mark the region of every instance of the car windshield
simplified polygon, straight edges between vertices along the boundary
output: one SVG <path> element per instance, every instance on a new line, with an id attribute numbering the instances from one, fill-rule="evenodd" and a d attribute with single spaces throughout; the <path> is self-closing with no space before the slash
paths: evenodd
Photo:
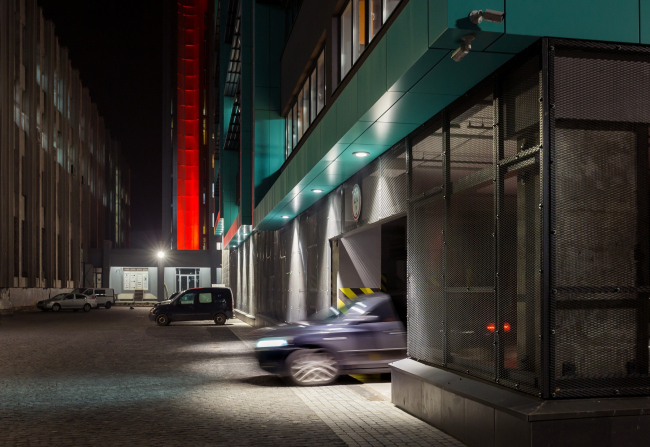
<path id="1" fill-rule="evenodd" d="M 367 313 L 370 309 L 368 305 L 360 301 L 358 301 L 350 306 L 345 306 L 338 309 L 331 307 L 328 309 L 322 310 L 309 317 L 309 321 L 316 321 L 334 323 L 349 323 L 364 320 Z"/>
<path id="2" fill-rule="evenodd" d="M 85 293 L 87 289 L 88 288 L 77 288 L 72 291 L 72 293 L 86 294 Z"/>
<path id="3" fill-rule="evenodd" d="M 60 293 L 62 294 L 58 294 L 51 298 L 51 299 L 55 300 L 59 300 L 64 299 L 64 297 L 68 294 L 64 293 Z"/>

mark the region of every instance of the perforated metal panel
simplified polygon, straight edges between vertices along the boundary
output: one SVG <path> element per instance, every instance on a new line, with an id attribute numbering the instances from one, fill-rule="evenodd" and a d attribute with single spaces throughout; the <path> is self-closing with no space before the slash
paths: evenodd
<path id="1" fill-rule="evenodd" d="M 550 386 L 553 397 L 572 397 L 638 395 L 650 393 L 648 349 L 648 282 L 650 251 L 648 244 L 648 128 L 650 121 L 650 52 L 647 47 L 619 46 L 596 43 L 555 40 L 550 42 L 550 100 L 552 107 L 550 132 L 552 137 L 551 202 L 551 276 L 550 317 L 551 331 Z"/>

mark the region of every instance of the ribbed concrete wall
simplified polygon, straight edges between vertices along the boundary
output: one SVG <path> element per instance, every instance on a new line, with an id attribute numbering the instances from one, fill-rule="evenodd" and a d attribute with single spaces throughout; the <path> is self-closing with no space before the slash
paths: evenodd
<path id="1" fill-rule="evenodd" d="M 82 86 L 78 72 L 72 68 L 66 49 L 59 46 L 53 23 L 44 20 L 35 0 L 0 0 L 0 260 L 0 287 L 73 287 L 82 281 L 82 253 L 102 246 L 104 239 L 112 240 L 116 247 L 128 246 L 129 240 L 129 171 L 122 161 L 117 143 L 113 141 L 90 97 L 89 91 Z"/>

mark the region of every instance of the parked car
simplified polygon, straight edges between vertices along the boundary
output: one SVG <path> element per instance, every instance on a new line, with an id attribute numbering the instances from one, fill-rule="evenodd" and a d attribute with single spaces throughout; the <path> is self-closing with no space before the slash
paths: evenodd
<path id="1" fill-rule="evenodd" d="M 295 385 L 325 385 L 333 382 L 340 374 L 377 373 L 390 372 L 389 363 L 406 357 L 406 333 L 404 325 L 398 318 L 390 295 L 383 293 L 376 293 L 360 298 L 345 312 L 316 321 L 312 320 L 293 325 L 265 328 L 255 332 L 259 337 L 255 351 L 260 367 L 267 371 L 288 377 Z"/>
<path id="2" fill-rule="evenodd" d="M 97 305 L 93 307 L 96 307 L 102 306 L 109 310 L 115 302 L 115 294 L 113 288 L 78 288 L 73 290 L 73 293 L 79 293 L 83 294 L 87 296 L 91 296 L 96 299 Z"/>
<path id="3" fill-rule="evenodd" d="M 185 292 L 186 291 L 179 291 L 181 292 L 176 292 L 172 294 L 169 298 L 158 303 L 156 303 L 155 302 L 154 307 L 165 304 L 169 304 L 177 297 L 181 294 Z"/>
<path id="4" fill-rule="evenodd" d="M 80 293 L 61 293 L 47 300 L 39 301 L 36 306 L 43 311 L 51 310 L 55 312 L 62 310 L 70 310 L 77 311 L 81 309 L 85 312 L 90 311 L 93 307 L 97 308 L 97 303 L 94 297 L 85 295 Z"/>
<path id="5" fill-rule="evenodd" d="M 165 326 L 174 321 L 189 321 L 212 320 L 219 325 L 224 325 L 228 318 L 233 318 L 233 306 L 232 293 L 230 289 L 225 287 L 207 287 L 203 288 L 195 288 L 184 291 L 168 303 L 157 305 L 150 310 L 149 317 L 151 321 L 156 321 L 157 325 Z"/>

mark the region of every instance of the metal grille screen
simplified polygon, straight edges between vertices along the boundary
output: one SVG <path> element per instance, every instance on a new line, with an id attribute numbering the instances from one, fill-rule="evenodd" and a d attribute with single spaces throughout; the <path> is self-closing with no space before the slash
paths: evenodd
<path id="1" fill-rule="evenodd" d="M 541 62 L 539 56 L 530 54 L 512 63 L 433 119 L 431 125 L 410 137 L 410 196 L 408 216 L 408 351 L 410 356 L 422 361 L 493 381 L 528 393 L 539 394 L 541 387 L 541 342 L 537 336 L 541 323 L 541 284 L 539 271 L 541 254 L 540 166 L 539 162 Z"/>
<path id="2" fill-rule="evenodd" d="M 555 105 L 551 131 L 553 135 L 551 181 L 551 334 L 551 388 L 553 397 L 576 397 L 648 394 L 650 390 L 648 351 L 648 261 L 650 253 L 648 245 L 648 129 L 650 121 L 650 53 L 647 48 L 564 41 L 553 41 L 551 45 L 551 103 Z"/>

